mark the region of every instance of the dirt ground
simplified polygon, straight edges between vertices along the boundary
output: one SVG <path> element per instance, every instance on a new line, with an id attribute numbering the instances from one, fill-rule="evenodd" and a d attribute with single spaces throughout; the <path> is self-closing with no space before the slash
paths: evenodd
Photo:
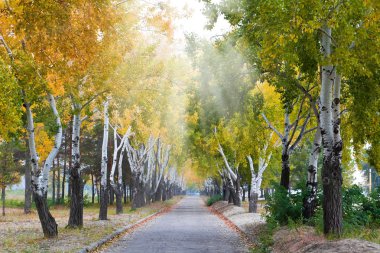
<path id="1" fill-rule="evenodd" d="M 272 250 L 273 253 L 339 253 L 380 253 L 380 244 L 364 240 L 354 239 L 328 240 L 322 235 L 316 233 L 314 228 L 303 226 L 302 227 L 291 229 L 283 227 L 276 231 L 273 237 L 274 243 Z M 243 207 L 237 207 L 224 201 L 220 201 L 212 205 L 213 209 L 223 215 L 245 233 L 255 245 L 257 237 L 259 233 L 262 233 L 262 227 L 266 224 L 260 213 L 256 214 L 248 214 L 247 209 L 243 203 Z"/>
<path id="2" fill-rule="evenodd" d="M 62 206 L 51 208 L 51 212 L 58 225 L 59 233 L 58 237 L 54 239 L 44 239 L 40 223 L 36 211 L 27 215 L 23 214 L 23 209 L 15 208 L 7 208 L 7 215 L 0 217 L 0 252 L 76 252 L 80 249 L 102 238 L 120 228 L 133 223 L 142 218 L 158 211 L 165 207 L 169 207 L 178 202 L 180 197 L 176 197 L 171 200 L 166 202 L 158 202 L 142 208 L 132 211 L 129 205 L 124 205 L 124 214 L 116 215 L 114 206 L 109 207 L 108 221 L 98 221 L 98 207 L 86 207 L 84 211 L 84 227 L 81 229 L 72 229 L 64 228 L 67 224 L 69 212 L 68 208 Z"/>

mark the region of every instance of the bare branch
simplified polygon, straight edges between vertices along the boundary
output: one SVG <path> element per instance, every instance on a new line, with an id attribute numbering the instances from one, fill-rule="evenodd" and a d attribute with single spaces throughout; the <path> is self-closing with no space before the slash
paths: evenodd
<path id="1" fill-rule="evenodd" d="M 271 124 L 263 112 L 262 114 L 261 114 L 264 119 L 268 125 L 269 129 L 270 128 L 278 135 L 281 140 L 283 139 L 283 135 Z"/>
<path id="2" fill-rule="evenodd" d="M 310 118 L 310 113 L 307 118 L 305 120 L 300 133 L 299 134 L 296 140 L 291 146 L 289 149 L 289 150 L 291 153 L 302 139 L 305 133 L 305 130 L 307 125 Z"/>

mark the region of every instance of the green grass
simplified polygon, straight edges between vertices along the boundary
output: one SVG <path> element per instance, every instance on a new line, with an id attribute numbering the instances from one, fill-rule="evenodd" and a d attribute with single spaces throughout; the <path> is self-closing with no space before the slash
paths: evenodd
<path id="1" fill-rule="evenodd" d="M 206 202 L 207 206 L 210 206 L 215 203 L 221 200 L 222 200 L 222 196 L 220 195 L 216 195 L 209 197 Z"/>

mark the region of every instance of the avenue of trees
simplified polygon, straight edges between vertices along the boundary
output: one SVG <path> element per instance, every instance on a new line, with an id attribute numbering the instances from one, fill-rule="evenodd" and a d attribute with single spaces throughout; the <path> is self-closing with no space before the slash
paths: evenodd
<path id="1" fill-rule="evenodd" d="M 70 210 L 67 225 L 70 229 L 86 226 L 83 221 L 85 199 L 84 186 L 91 186 L 91 203 L 99 202 L 99 220 L 108 220 L 108 207 L 114 203 L 118 214 L 123 213 L 123 204 L 130 200 L 132 208 L 139 208 L 152 202 L 166 200 L 188 188 L 203 187 L 208 194 L 221 194 L 225 201 L 241 206 L 248 192 L 250 212 L 258 212 L 258 199 L 266 194 L 281 190 L 287 198 L 303 184 L 306 193 L 302 201 L 302 218 L 311 219 L 322 210 L 324 233 L 340 236 L 343 232 L 343 187 L 352 185 L 353 171 L 364 162 L 380 172 L 380 84 L 380 26 L 379 1 L 373 0 L 224 0 L 220 1 L 204 0 L 210 29 L 223 17 L 230 25 L 231 31 L 206 40 L 187 33 L 185 52 L 177 52 L 173 45 L 175 13 L 167 4 L 145 1 L 80 0 L 58 1 L 54 0 L 6 1 L 0 3 L 0 186 L 4 204 L 8 187 L 24 179 L 25 189 L 24 211 L 31 212 L 33 202 L 46 237 L 57 237 L 57 224 L 49 209 L 48 192 L 55 204 L 67 204 Z"/>
<path id="2" fill-rule="evenodd" d="M 4 1 L 1 6 L 0 23 L 1 86 L 3 91 L 0 96 L 1 113 L 0 117 L 1 167 L 0 185 L 4 204 L 6 186 L 19 182 L 21 173 L 25 174 L 25 213 L 30 212 L 34 201 L 45 237 L 56 237 L 58 233 L 57 224 L 50 212 L 47 197 L 51 189 L 54 203 L 64 203 L 64 198 L 68 198 L 70 209 L 67 228 L 83 227 L 84 185 L 91 178 L 93 203 L 95 190 L 100 198 L 99 220 L 107 220 L 107 207 L 115 198 L 117 213 L 123 213 L 122 197 L 125 203 L 128 195 L 131 199 L 133 208 L 139 208 L 153 201 L 164 201 L 183 191 L 184 181 L 183 174 L 179 167 L 182 157 L 181 144 L 173 145 L 181 136 L 176 127 L 180 118 L 175 102 L 167 99 L 171 94 L 172 78 L 179 73 L 170 69 L 175 60 L 172 56 L 160 56 L 156 50 L 163 38 L 168 44 L 171 39 L 171 20 L 160 6 L 147 6 L 138 2 L 90 1 L 45 1 Z M 151 37 L 156 33 L 160 35 L 159 40 Z M 170 108 L 176 112 L 168 116 Z"/>
<path id="3" fill-rule="evenodd" d="M 257 208 L 257 195 L 261 193 L 260 189 L 270 188 L 270 181 L 278 182 L 285 191 L 297 190 L 298 182 L 305 182 L 307 191 L 303 204 L 303 217 L 308 219 L 314 216 L 317 209 L 322 208 L 325 234 L 341 235 L 343 230 L 342 186 L 352 184 L 354 167 L 366 161 L 379 171 L 379 97 L 380 93 L 379 78 L 379 1 L 319 1 L 260 1 L 226 0 L 221 2 L 205 1 L 211 28 L 219 18 L 224 18 L 231 24 L 231 31 L 216 39 L 215 43 L 203 42 L 189 35 L 188 52 L 198 73 L 197 77 L 199 85 L 189 93 L 194 98 L 189 108 L 189 140 L 196 166 L 201 174 L 211 179 L 206 181 L 206 190 L 223 193 L 223 199 L 240 206 L 247 185 L 250 193 L 250 211 L 255 212 Z M 317 193 L 322 189 L 322 198 L 318 200 Z"/>

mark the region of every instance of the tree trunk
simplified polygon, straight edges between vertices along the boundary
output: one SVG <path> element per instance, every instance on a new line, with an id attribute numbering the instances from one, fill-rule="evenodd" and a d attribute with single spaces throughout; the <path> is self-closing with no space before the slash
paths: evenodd
<path id="1" fill-rule="evenodd" d="M 70 175 L 71 185 L 71 189 L 70 210 L 69 220 L 68 223 L 68 227 L 73 228 L 79 228 L 83 227 L 83 204 L 84 206 L 83 199 L 83 184 L 80 173 L 78 171 L 80 170 L 76 167 L 74 167 L 71 171 Z"/>
<path id="2" fill-rule="evenodd" d="M 107 220 L 108 196 L 107 172 L 108 168 L 108 144 L 109 128 L 109 124 L 108 103 L 109 105 L 108 99 L 104 104 L 104 127 L 103 134 L 102 151 L 101 172 L 100 193 L 100 202 L 99 219 L 102 220 Z"/>
<path id="3" fill-rule="evenodd" d="M 258 199 L 258 193 L 253 191 L 252 190 L 250 194 L 249 209 L 249 213 L 257 213 Z"/>
<path id="4" fill-rule="evenodd" d="M 73 167 L 70 168 L 70 179 L 71 191 L 70 212 L 68 224 L 68 227 L 72 228 L 83 227 L 83 183 L 81 178 L 80 167 L 80 129 L 81 121 L 79 113 L 74 115 L 73 120 L 72 143 L 72 163 Z"/>
<path id="5" fill-rule="evenodd" d="M 113 188 L 109 187 L 108 186 L 109 200 L 109 205 L 113 205 L 114 203 L 114 192 Z"/>
<path id="6" fill-rule="evenodd" d="M 162 201 L 166 201 L 167 199 L 167 183 L 164 182 L 162 190 Z"/>
<path id="7" fill-rule="evenodd" d="M 244 203 L 245 199 L 245 194 L 246 192 L 243 186 L 243 191 L 242 200 Z"/>
<path id="8" fill-rule="evenodd" d="M 30 160 L 29 156 L 26 160 L 25 173 L 25 195 L 24 210 L 24 214 L 28 214 L 31 213 L 32 199 L 31 177 L 31 171 Z"/>
<path id="9" fill-rule="evenodd" d="M 59 155 L 57 155 L 57 166 L 58 164 L 57 171 L 57 189 L 56 194 L 57 202 L 59 205 L 60 201 L 60 185 L 61 175 L 60 175 L 61 173 L 60 168 Z"/>
<path id="10" fill-rule="evenodd" d="M 48 210 L 47 199 L 48 184 L 49 172 L 52 166 L 54 160 L 59 151 L 62 139 L 62 126 L 58 111 L 57 111 L 54 97 L 50 94 L 48 94 L 48 98 L 50 106 L 56 119 L 57 129 L 54 142 L 54 146 L 45 161 L 43 168 L 40 169 L 38 163 L 39 158 L 37 154 L 35 139 L 33 116 L 31 109 L 30 104 L 26 102 L 24 104 L 26 111 L 28 124 L 29 142 L 29 147 L 32 169 L 33 172 L 31 184 L 32 186 L 34 199 L 45 237 L 54 237 L 58 235 L 57 225 L 54 219 Z"/>
<path id="11" fill-rule="evenodd" d="M 134 194 L 133 195 L 132 205 L 132 209 L 134 209 L 142 207 L 145 205 L 144 193 L 144 189 L 141 182 L 136 182 L 135 185 L 136 185 L 133 190 Z"/>
<path id="12" fill-rule="evenodd" d="M 240 208 L 241 204 L 241 187 L 239 175 L 238 174 L 237 179 L 235 183 L 236 188 L 235 192 L 236 194 L 234 196 L 234 205 L 239 206 Z"/>
<path id="13" fill-rule="evenodd" d="M 321 142 L 321 138 L 320 129 L 317 129 L 316 134 L 315 132 L 314 140 L 312 148 L 309 159 L 308 173 L 307 182 L 306 187 L 307 185 L 307 195 L 304 200 L 304 208 L 303 215 L 306 219 L 310 219 L 315 214 L 315 210 L 317 205 L 317 172 L 318 160 L 320 152 Z"/>
<path id="14" fill-rule="evenodd" d="M 2 201 L 2 215 L 5 216 L 5 196 L 6 198 L 5 191 L 5 187 L 2 187 L 2 191 L 1 195 Z"/>
<path id="15" fill-rule="evenodd" d="M 160 201 L 162 200 L 163 190 L 163 181 L 162 179 L 159 183 L 159 185 L 155 194 L 155 198 L 154 196 L 155 201 Z"/>
<path id="16" fill-rule="evenodd" d="M 67 131 L 66 129 L 65 136 L 65 140 L 64 157 L 63 172 L 62 185 L 61 202 L 63 205 L 64 203 L 65 194 L 66 178 L 67 170 L 66 166 L 67 158 Z"/>
<path id="17" fill-rule="evenodd" d="M 122 187 L 121 185 L 117 185 L 117 189 L 115 189 L 116 203 L 116 214 L 120 214 L 123 213 L 122 194 L 123 195 Z"/>
<path id="18" fill-rule="evenodd" d="M 231 196 L 230 191 L 230 190 L 228 186 L 226 184 L 225 189 L 225 194 L 224 201 L 228 201 L 229 203 L 230 199 L 230 194 Z"/>
<path id="19" fill-rule="evenodd" d="M 39 217 L 42 226 L 43 232 L 45 237 L 50 238 L 57 237 L 58 235 L 58 227 L 56 222 L 49 211 L 46 196 L 39 196 L 38 194 L 34 193 L 33 194 L 34 200 Z"/>
<path id="20" fill-rule="evenodd" d="M 123 181 L 123 199 L 125 205 L 127 202 L 127 186 L 125 181 Z"/>
<path id="21" fill-rule="evenodd" d="M 108 189 L 101 185 L 100 186 L 100 205 L 99 220 L 107 220 L 107 213 L 108 197 L 109 195 L 107 190 Z"/>
<path id="22" fill-rule="evenodd" d="M 282 165 L 281 180 L 280 185 L 289 190 L 290 184 L 290 174 L 289 157 L 289 153 L 287 150 L 283 150 L 282 157 Z"/>
<path id="23" fill-rule="evenodd" d="M 56 182 L 55 177 L 56 177 L 55 173 L 56 175 L 55 169 L 53 170 L 52 181 L 52 203 L 55 204 L 56 198 L 56 194 L 55 196 L 56 190 Z M 53 169 L 54 167 L 54 162 L 53 164 Z"/>
<path id="24" fill-rule="evenodd" d="M 343 145 L 340 135 L 340 76 L 336 74 L 336 67 L 329 65 L 322 67 L 322 83 L 320 101 L 321 105 L 320 120 L 320 126 L 322 138 L 323 150 L 323 160 L 322 175 L 323 191 L 324 195 L 322 204 L 323 208 L 324 230 L 324 234 L 332 234 L 337 236 L 341 236 L 343 228 L 342 195 L 342 184 L 343 182 L 341 166 L 341 157 Z M 324 25 L 323 30 L 321 44 L 323 53 L 326 58 L 330 57 L 331 51 L 331 29 Z"/>

